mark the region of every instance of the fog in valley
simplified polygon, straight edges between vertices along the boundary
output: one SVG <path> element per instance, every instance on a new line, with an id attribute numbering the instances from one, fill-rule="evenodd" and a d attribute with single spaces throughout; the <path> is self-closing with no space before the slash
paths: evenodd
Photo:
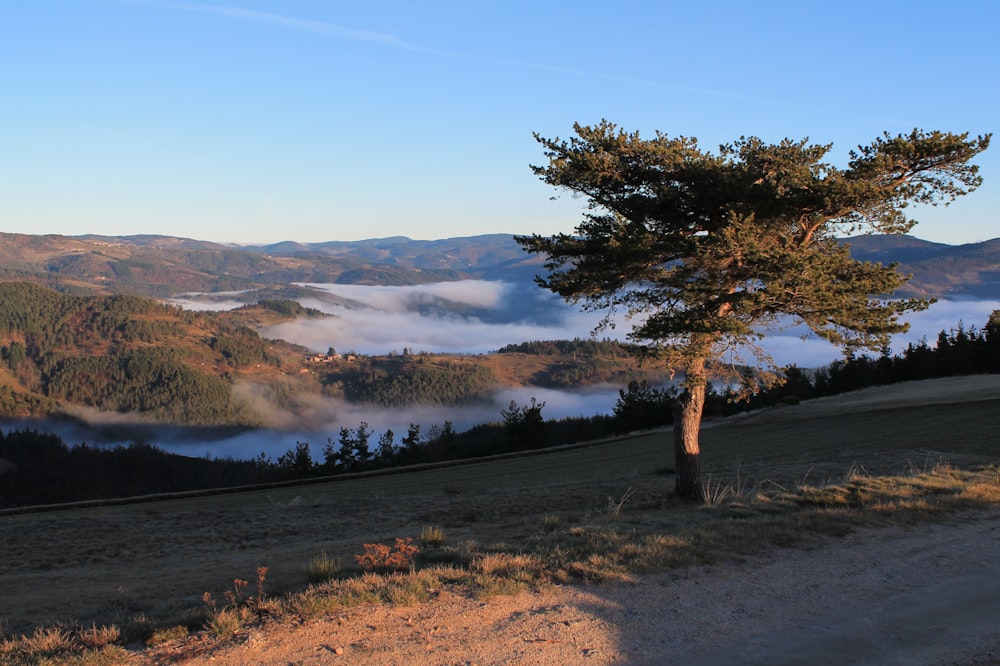
<path id="1" fill-rule="evenodd" d="M 327 313 L 327 317 L 304 318 L 264 328 L 260 332 L 264 337 L 285 339 L 321 353 L 330 349 L 368 355 L 409 352 L 484 354 L 513 343 L 535 340 L 588 338 L 600 320 L 601 313 L 586 313 L 534 285 L 489 281 L 464 281 L 410 286 L 373 286 L 326 284 L 300 285 L 309 287 L 313 296 L 297 299 L 302 305 Z M 355 429 L 363 421 L 373 430 L 372 445 L 388 428 L 394 432 L 397 444 L 412 422 L 425 434 L 449 420 L 459 432 L 480 423 L 501 422 L 500 411 L 513 400 L 524 406 L 533 398 L 546 404 L 541 414 L 548 419 L 611 413 L 621 387 L 604 385 L 570 392 L 528 387 L 501 390 L 487 403 L 458 407 L 381 408 L 318 397 L 307 413 L 293 418 L 276 412 L 265 415 L 276 428 L 205 440 L 191 437 L 190 430 L 157 428 L 144 440 L 166 450 L 187 455 L 243 459 L 263 453 L 275 459 L 301 441 L 309 441 L 314 459 L 319 459 L 328 438 L 336 441 L 341 427 Z M 912 330 L 893 339 L 893 354 L 924 338 L 933 346 L 940 330 L 951 331 L 961 320 L 966 328 L 982 328 L 1000 301 L 939 301 L 928 310 L 906 316 Z M 842 357 L 839 349 L 814 336 L 803 338 L 804 329 L 789 327 L 771 331 L 762 344 L 779 364 L 794 364 L 804 368 L 822 367 Z M 170 301 L 189 309 L 231 309 L 247 303 L 238 293 L 206 295 L 190 294 Z M 596 333 L 597 338 L 624 339 L 632 324 L 620 316 L 613 327 Z M 94 440 L 64 424 L 52 428 L 70 444 Z M 87 415 L 101 421 L 108 416 Z"/>
<path id="2" fill-rule="evenodd" d="M 508 344 L 534 340 L 588 338 L 600 321 L 602 313 L 588 313 L 537 286 L 485 281 L 464 281 L 402 287 L 324 284 L 306 285 L 318 292 L 316 297 L 300 299 L 302 305 L 333 315 L 329 318 L 303 319 L 261 329 L 264 337 L 285 339 L 321 352 L 333 347 L 340 352 L 381 355 L 407 348 L 412 352 L 479 354 L 491 352 Z M 993 310 L 1000 308 L 1000 301 L 941 300 L 922 312 L 912 313 L 903 319 L 912 327 L 894 338 L 891 346 L 895 353 L 925 337 L 932 346 L 939 332 L 963 322 L 965 327 L 983 328 Z M 815 336 L 806 336 L 806 328 L 789 326 L 770 331 L 762 344 L 779 365 L 794 364 L 805 368 L 822 367 L 842 357 L 840 349 Z M 623 340 L 633 324 L 623 316 L 615 317 L 614 327 L 597 332 L 597 337 Z M 177 302 L 189 308 L 203 308 L 196 295 Z M 231 308 L 242 303 L 235 299 L 221 307 Z"/>

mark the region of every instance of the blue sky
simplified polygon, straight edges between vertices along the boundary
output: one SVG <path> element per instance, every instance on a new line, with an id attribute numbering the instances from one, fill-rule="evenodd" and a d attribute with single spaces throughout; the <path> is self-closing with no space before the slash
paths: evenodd
<path id="1" fill-rule="evenodd" d="M 1000 114 L 1000 3 L 981 1 L 750 2 L 746 1 L 497 2 L 186 0 L 6 0 L 0 8 L 0 231 L 39 234 L 163 234 L 218 241 L 252 242 L 349 240 L 403 235 L 422 240 L 479 234 L 571 231 L 580 218 L 581 201 L 555 195 L 528 168 L 545 160 L 531 133 L 567 137 L 575 121 L 590 125 L 605 117 L 626 129 L 697 137 L 708 150 L 746 134 L 774 141 L 787 137 L 835 143 L 829 160 L 842 164 L 849 150 L 880 135 L 919 128 L 984 133 L 995 131 Z M 912 211 L 920 221 L 914 235 L 951 244 L 1000 237 L 1000 146 L 978 158 L 986 184 L 948 208 Z"/>

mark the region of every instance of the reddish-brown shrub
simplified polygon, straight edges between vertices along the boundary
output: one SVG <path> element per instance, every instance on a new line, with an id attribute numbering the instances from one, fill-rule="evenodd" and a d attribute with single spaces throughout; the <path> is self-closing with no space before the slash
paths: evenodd
<path id="1" fill-rule="evenodd" d="M 358 563 L 367 571 L 396 571 L 408 569 L 413 566 L 414 556 L 419 552 L 419 548 L 412 544 L 412 538 L 397 538 L 393 547 L 382 544 L 363 544 L 364 554 L 354 556 Z"/>

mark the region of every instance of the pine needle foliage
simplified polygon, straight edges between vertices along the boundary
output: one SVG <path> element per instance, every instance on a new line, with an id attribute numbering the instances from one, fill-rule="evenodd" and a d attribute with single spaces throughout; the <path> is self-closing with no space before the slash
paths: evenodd
<path id="1" fill-rule="evenodd" d="M 548 165 L 531 167 L 540 180 L 588 200 L 588 211 L 573 234 L 517 236 L 524 250 L 546 256 L 546 275 L 537 277 L 538 284 L 589 310 L 605 313 L 599 328 L 613 325 L 618 314 L 635 318 L 629 338 L 637 351 L 683 373 L 684 391 L 677 403 L 674 434 L 678 495 L 698 499 L 704 495 L 698 468 L 698 434 L 709 374 L 752 357 L 765 371 L 753 375 L 747 394 L 777 380 L 773 362 L 757 344 L 767 326 L 789 318 L 849 352 L 886 347 L 891 335 L 906 330 L 900 315 L 929 307 L 930 300 L 891 296 L 908 278 L 894 266 L 855 260 L 838 237 L 861 233 L 904 234 L 916 223 L 904 215 L 908 204 L 946 204 L 980 186 L 978 167 L 968 162 L 988 147 L 991 137 L 918 130 L 896 136 L 886 134 L 850 152 L 846 168 L 824 161 L 832 146 L 787 139 L 771 145 L 755 137 L 743 137 L 712 152 L 701 149 L 696 139 L 659 133 L 648 140 L 604 120 L 595 126 L 575 125 L 571 140 L 536 138 L 545 149 Z"/>

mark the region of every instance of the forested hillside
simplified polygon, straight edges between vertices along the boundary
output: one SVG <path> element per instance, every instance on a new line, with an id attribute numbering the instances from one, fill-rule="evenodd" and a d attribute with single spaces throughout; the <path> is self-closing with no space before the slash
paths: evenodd
<path id="1" fill-rule="evenodd" d="M 232 395 L 232 377 L 267 366 L 277 370 L 283 359 L 270 343 L 232 317 L 187 311 L 134 296 L 70 296 L 28 283 L 0 282 L 0 416 L 40 416 L 50 414 L 71 403 L 110 412 L 136 412 L 160 422 L 195 424 L 256 424 L 255 416 Z"/>
<path id="2" fill-rule="evenodd" d="M 425 405 L 460 405 L 485 400 L 501 387 L 527 385 L 568 388 L 610 383 L 624 385 L 633 380 L 662 381 L 665 370 L 641 367 L 617 342 L 585 340 L 525 343 L 504 348 L 500 353 L 483 355 L 417 354 L 406 353 L 377 356 L 315 354 L 281 341 L 263 339 L 251 326 L 298 317 L 326 317 L 289 299 L 262 299 L 256 304 L 225 312 L 190 311 L 141 297 L 122 295 L 81 296 L 60 293 L 30 282 L 0 282 L 0 418 L 41 417 L 63 413 L 79 415 L 81 407 L 133 416 L 140 420 L 183 425 L 228 425 L 267 426 L 258 404 L 250 406 L 248 395 L 272 408 L 295 414 L 322 396 L 384 406 Z M 236 385 L 256 385 L 256 390 L 233 391 Z"/>
<path id="3" fill-rule="evenodd" d="M 370 357 L 351 357 L 347 362 L 325 358 L 311 364 L 311 368 L 324 388 L 325 394 L 357 402 L 369 403 L 389 407 L 409 405 L 460 405 L 488 399 L 500 387 L 521 386 L 572 389 L 601 384 L 625 385 L 632 381 L 663 382 L 669 373 L 663 368 L 642 365 L 616 341 L 575 340 L 533 341 L 505 346 L 494 353 L 482 355 L 420 354 L 407 353 Z"/>

